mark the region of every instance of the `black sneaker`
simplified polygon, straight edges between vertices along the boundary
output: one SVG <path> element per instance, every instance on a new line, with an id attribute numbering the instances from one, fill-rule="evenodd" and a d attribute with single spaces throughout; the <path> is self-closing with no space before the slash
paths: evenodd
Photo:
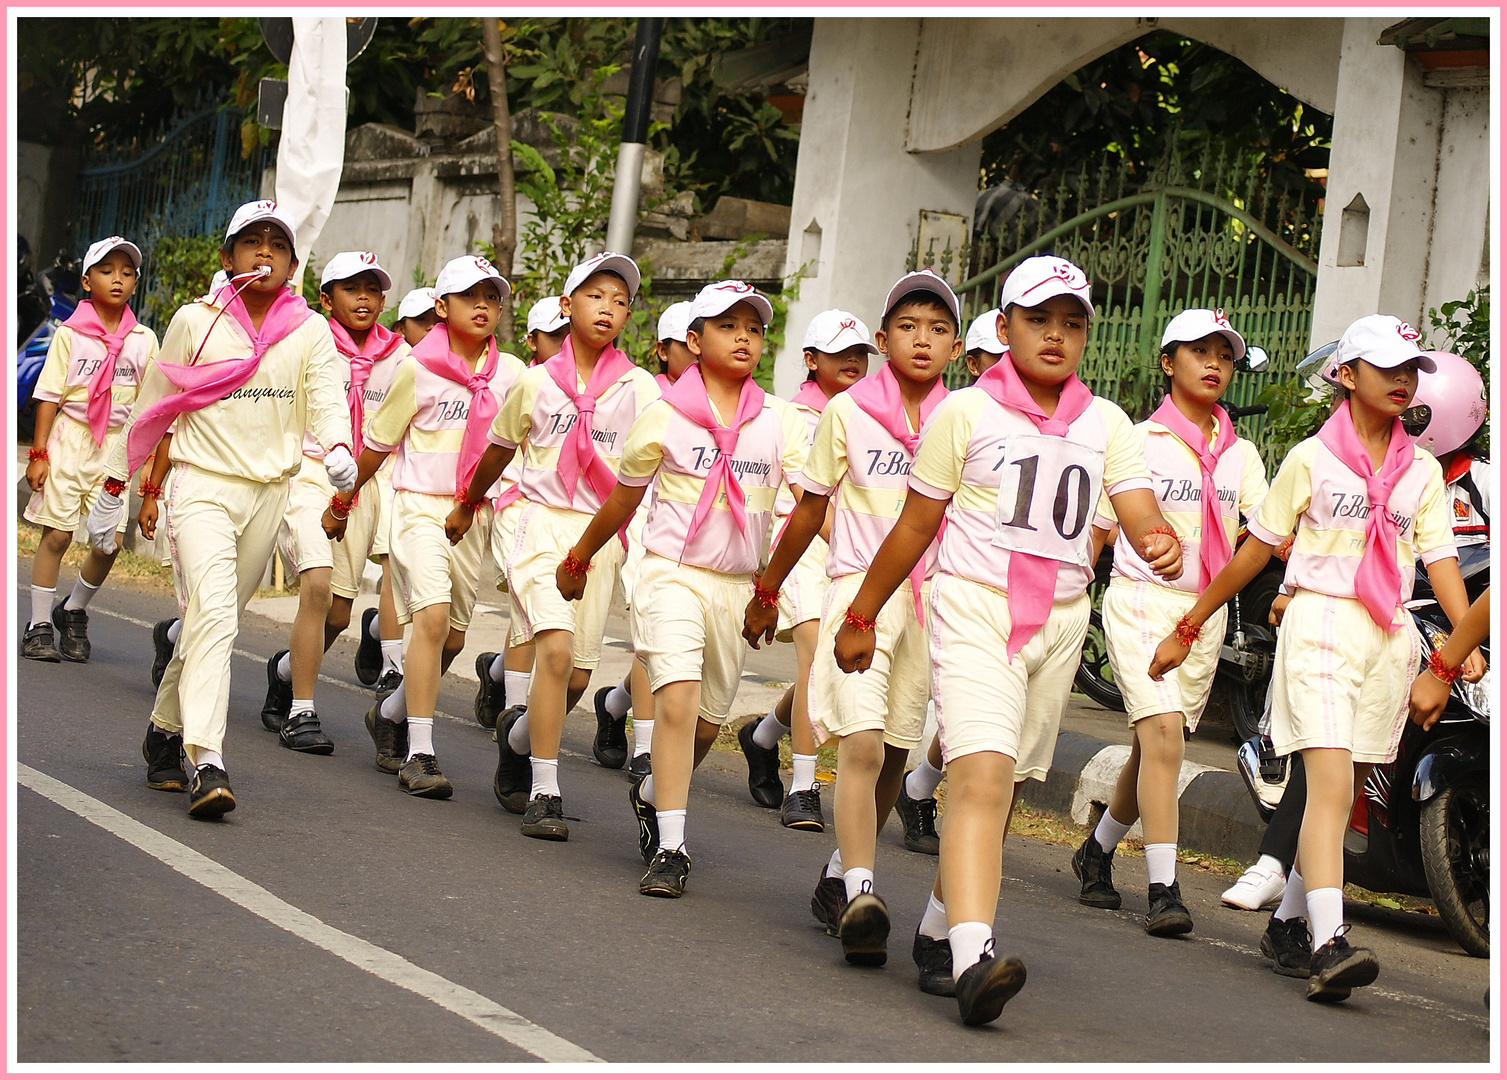
<path id="1" fill-rule="evenodd" d="M 641 753 L 633 756 L 627 766 L 627 771 L 630 776 L 636 778 L 644 778 L 652 773 L 650 753 Z"/>
<path id="2" fill-rule="evenodd" d="M 496 729 L 499 715 L 504 711 L 504 685 L 493 678 L 490 673 L 491 666 L 498 653 L 484 652 L 477 656 L 475 666 L 479 684 L 473 703 L 474 715 L 479 725 L 487 729 Z"/>
<path id="3" fill-rule="evenodd" d="M 197 769 L 188 787 L 189 800 L 188 813 L 193 817 L 203 819 L 217 819 L 235 809 L 235 799 L 224 770 L 211 764 Z"/>
<path id="4" fill-rule="evenodd" d="M 299 752 L 317 755 L 328 755 L 333 753 L 334 747 L 333 741 L 323 732 L 317 713 L 313 710 L 305 710 L 288 718 L 279 729 L 279 742 L 286 748 Z"/>
<path id="5" fill-rule="evenodd" d="M 647 871 L 641 880 L 639 890 L 642 895 L 672 898 L 679 898 L 683 896 L 690 867 L 690 860 L 683 850 L 669 851 L 660 850 L 655 853 Z"/>
<path id="6" fill-rule="evenodd" d="M 1379 976 L 1379 965 L 1376 955 L 1368 948 L 1350 946 L 1342 933 L 1350 927 L 1341 926 L 1335 936 L 1314 952 L 1306 995 L 1309 1001 L 1326 1002 L 1339 1001 L 1349 997 L 1352 989 L 1369 985 Z"/>
<path id="7" fill-rule="evenodd" d="M 938 856 L 940 848 L 940 839 L 935 827 L 937 804 L 936 798 L 914 799 L 907 796 L 904 779 L 894 805 L 904 828 L 904 845 L 908 850 Z M 907 780 L 910 773 L 905 772 Z"/>
<path id="8" fill-rule="evenodd" d="M 569 829 L 563 815 L 563 800 L 559 794 L 542 794 L 529 800 L 525 809 L 520 829 L 523 835 L 533 838 L 554 841 L 567 841 L 569 836 Z"/>
<path id="9" fill-rule="evenodd" d="M 887 962 L 887 941 L 890 925 L 887 907 L 869 886 L 847 903 L 839 921 L 838 936 L 848 963 L 857 966 L 881 967 Z"/>
<path id="10" fill-rule="evenodd" d="M 1175 880 L 1170 886 L 1159 883 L 1151 883 L 1149 887 L 1148 900 L 1149 911 L 1146 922 L 1147 933 L 1153 936 L 1168 937 L 1184 935 L 1192 932 L 1193 926 L 1190 913 L 1182 900 L 1179 885 Z"/>
<path id="11" fill-rule="evenodd" d="M 597 729 L 592 746 L 593 755 L 598 764 L 609 769 L 621 769 L 628 759 L 628 747 L 625 728 L 625 718 L 614 718 L 606 708 L 605 702 L 612 688 L 604 687 L 598 690 L 593 699 L 594 708 L 597 721 Z"/>
<path id="12" fill-rule="evenodd" d="M 278 677 L 277 668 L 281 658 L 289 653 L 287 649 L 277 650 L 269 660 L 267 666 L 267 692 L 261 716 L 265 729 L 278 733 L 288 718 L 291 709 L 293 692 L 291 682 L 284 682 Z"/>
<path id="13" fill-rule="evenodd" d="M 630 803 L 638 824 L 638 845 L 641 858 L 647 866 L 652 862 L 659 845 L 659 836 L 656 808 L 642 798 L 642 788 L 645 782 L 643 777 L 631 784 L 629 795 Z"/>
<path id="14" fill-rule="evenodd" d="M 361 683 L 368 686 L 373 685 L 381 673 L 382 661 L 380 637 L 372 632 L 372 626 L 377 618 L 378 613 L 376 608 L 366 608 L 362 615 L 360 640 L 354 659 L 355 674 Z"/>
<path id="15" fill-rule="evenodd" d="M 918 984 L 921 991 L 935 996 L 956 997 L 956 987 L 952 973 L 952 951 L 948 938 L 936 939 L 923 935 L 918 926 L 913 943 L 912 957 L 918 969 Z"/>
<path id="16" fill-rule="evenodd" d="M 1108 910 L 1118 910 L 1121 905 L 1121 896 L 1113 887 L 1111 871 L 1113 855 L 1105 853 L 1091 833 L 1072 857 L 1071 865 L 1081 884 L 1079 903 L 1087 906 Z"/>
<path id="17" fill-rule="evenodd" d="M 21 654 L 24 658 L 52 663 L 60 663 L 62 658 L 55 642 L 55 631 L 52 624 L 45 622 L 28 626 L 23 634 L 21 645 Z"/>
<path id="18" fill-rule="evenodd" d="M 158 791 L 183 792 L 188 788 L 188 778 L 183 766 L 183 746 L 181 733 L 170 733 L 162 731 L 149 723 L 142 747 L 142 753 L 147 765 L 146 776 L 147 786 Z"/>
<path id="19" fill-rule="evenodd" d="M 782 806 L 785 792 L 779 773 L 780 762 L 778 748 L 765 749 L 754 743 L 752 736 L 761 720 L 750 720 L 739 729 L 737 738 L 749 768 L 749 789 L 752 797 L 758 805 L 768 808 L 778 808 Z"/>
<path id="20" fill-rule="evenodd" d="M 812 788 L 802 791 L 792 791 L 785 797 L 781 809 L 781 823 L 784 827 L 801 831 L 824 832 L 825 824 L 819 793 L 821 785 L 817 783 Z"/>
<path id="21" fill-rule="evenodd" d="M 403 674 L 394 669 L 390 669 L 380 674 L 373 687 L 377 702 L 381 703 L 394 693 L 403 682 Z"/>
<path id="22" fill-rule="evenodd" d="M 496 728 L 498 752 L 498 763 L 494 776 L 493 791 L 496 798 L 506 811 L 516 814 L 523 814 L 528 804 L 532 780 L 532 771 L 530 757 L 513 752 L 508 742 L 509 733 L 525 710 L 525 706 L 513 706 L 499 717 Z"/>
<path id="23" fill-rule="evenodd" d="M 1023 961 L 1015 957 L 999 957 L 990 955 L 987 950 L 995 946 L 992 938 L 978 961 L 966 969 L 956 981 L 956 997 L 962 1022 L 967 1025 L 975 1026 L 993 1022 L 1001 1013 L 1004 1006 L 1025 984 L 1027 973 Z"/>
<path id="24" fill-rule="evenodd" d="M 453 786 L 440 770 L 434 754 L 416 753 L 405 762 L 398 771 L 399 787 L 408 794 L 418 797 L 436 799 L 449 799 L 453 794 Z"/>
<path id="25" fill-rule="evenodd" d="M 1280 975 L 1305 979 L 1310 977 L 1313 957 L 1310 931 L 1305 919 L 1300 916 L 1281 921 L 1274 916 L 1270 920 L 1260 942 L 1260 952 L 1273 961 L 1273 971 Z"/>
<path id="26" fill-rule="evenodd" d="M 382 705 L 378 703 L 371 707 L 365 717 L 365 724 L 376 749 L 375 764 L 380 771 L 396 775 L 401 769 L 407 754 L 407 721 L 395 722 L 384 717 L 381 712 Z"/>
<path id="27" fill-rule="evenodd" d="M 168 635 L 171 627 L 177 619 L 164 619 L 154 624 L 152 633 L 154 649 L 154 657 L 151 669 L 151 680 L 154 688 L 160 687 L 167 666 L 173 658 L 175 647 Z"/>
<path id="28" fill-rule="evenodd" d="M 62 658 L 72 662 L 83 663 L 89 661 L 91 648 L 87 633 L 88 615 L 86 610 L 67 610 L 65 600 L 56 602 L 51 613 L 53 624 L 59 634 L 58 647 Z"/>
<path id="29" fill-rule="evenodd" d="M 824 866 L 812 896 L 811 909 L 813 916 L 825 926 L 826 932 L 829 936 L 838 937 L 842 914 L 847 905 L 847 899 L 844 878 L 827 875 Z"/>

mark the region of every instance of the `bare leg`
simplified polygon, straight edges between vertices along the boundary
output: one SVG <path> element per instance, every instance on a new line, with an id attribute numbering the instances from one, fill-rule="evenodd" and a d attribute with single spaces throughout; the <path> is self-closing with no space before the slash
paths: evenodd
<path id="1" fill-rule="evenodd" d="M 635 654 L 630 671 L 630 691 L 632 699 L 631 707 L 633 716 L 641 720 L 652 720 L 655 715 L 655 698 L 651 690 L 647 671 L 642 661 Z M 635 746 L 635 753 L 644 753 L 643 749 Z"/>
<path id="2" fill-rule="evenodd" d="M 528 705 L 530 756 L 545 760 L 557 759 L 568 704 L 567 699 L 574 671 L 572 656 L 573 635 L 570 631 L 551 630 L 539 633 L 534 640 L 535 660 L 533 677 L 529 688 Z"/>
<path id="3" fill-rule="evenodd" d="M 329 610 L 325 620 L 324 641 L 324 648 L 327 653 L 341 633 L 350 625 L 354 600 L 332 593 Z"/>
<path id="4" fill-rule="evenodd" d="M 299 603 L 290 634 L 290 662 L 293 699 L 310 701 L 314 696 L 318 676 L 326 646 L 326 623 L 331 604 L 331 569 L 327 567 L 309 569 L 299 575 Z"/>
<path id="5" fill-rule="evenodd" d="M 71 542 L 71 534 L 49 526 L 43 526 L 41 539 L 32 565 L 31 584 L 41 588 L 55 588 L 58 582 L 61 562 Z"/>
<path id="6" fill-rule="evenodd" d="M 407 660 L 405 664 L 404 686 L 408 716 L 433 717 L 437 702 L 440 677 L 446 664 L 444 658 L 451 634 L 448 601 L 423 608 L 413 614 Z"/>
<path id="7" fill-rule="evenodd" d="M 400 640 L 402 636 L 402 628 L 398 618 L 392 588 L 392 577 L 387 556 L 382 556 L 378 559 L 383 569 L 379 594 L 378 613 L 378 626 L 379 640 Z"/>
<path id="8" fill-rule="evenodd" d="M 819 621 L 812 619 L 793 627 L 793 636 L 797 654 L 797 671 L 796 680 L 790 689 L 792 699 L 791 710 L 787 715 L 791 730 L 791 743 L 792 753 L 808 756 L 815 755 L 817 751 L 814 732 L 810 723 L 808 707 L 808 698 L 811 671 L 815 653 Z"/>
<path id="9" fill-rule="evenodd" d="M 996 911 L 1001 875 L 1001 844 L 1013 801 L 1015 759 L 996 752 L 986 751 L 960 756 L 949 762 L 949 793 L 948 824 L 942 835 L 939 874 L 946 898 L 949 927 L 969 921 L 992 925 Z"/>

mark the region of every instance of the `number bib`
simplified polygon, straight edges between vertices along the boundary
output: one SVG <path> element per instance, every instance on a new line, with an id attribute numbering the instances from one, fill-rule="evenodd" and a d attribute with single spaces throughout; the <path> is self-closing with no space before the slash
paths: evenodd
<path id="1" fill-rule="evenodd" d="M 1101 494 L 1105 452 L 1060 436 L 1034 434 L 1012 435 L 1001 445 L 998 469 L 1000 482 L 996 511 L 996 529 L 992 540 L 993 546 L 1087 567 L 1090 546 L 1086 535 Z"/>

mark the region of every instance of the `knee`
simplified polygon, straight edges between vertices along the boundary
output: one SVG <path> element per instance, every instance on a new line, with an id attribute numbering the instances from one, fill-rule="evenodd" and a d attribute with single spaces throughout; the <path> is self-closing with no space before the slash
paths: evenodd
<path id="1" fill-rule="evenodd" d="M 38 548 L 51 556 L 60 558 L 67 550 L 70 545 L 72 538 L 71 534 L 59 529 L 47 527 L 44 531 Z"/>
<path id="2" fill-rule="evenodd" d="M 309 606 L 313 610 L 329 613 L 333 596 L 327 576 L 306 573 L 300 577 L 300 604 Z"/>
<path id="3" fill-rule="evenodd" d="M 591 680 L 592 670 L 573 667 L 569 677 L 568 689 L 575 693 L 584 692 Z"/>
<path id="4" fill-rule="evenodd" d="M 839 744 L 839 773 L 845 770 L 853 770 L 869 776 L 877 776 L 885 762 L 884 746 L 878 732 L 860 732 L 842 738 Z"/>
<path id="5" fill-rule="evenodd" d="M 541 634 L 535 638 L 535 669 L 547 674 L 551 678 L 562 681 L 570 679 L 574 670 L 571 635 L 557 631 L 552 631 Z"/>
<path id="6" fill-rule="evenodd" d="M 413 635 L 435 644 L 442 644 L 447 638 L 449 629 L 448 618 L 448 604 L 430 605 L 413 613 L 412 624 Z"/>
<path id="7" fill-rule="evenodd" d="M 326 625 L 337 633 L 342 632 L 350 625 L 352 610 L 352 601 L 347 598 L 334 596 L 326 617 Z"/>

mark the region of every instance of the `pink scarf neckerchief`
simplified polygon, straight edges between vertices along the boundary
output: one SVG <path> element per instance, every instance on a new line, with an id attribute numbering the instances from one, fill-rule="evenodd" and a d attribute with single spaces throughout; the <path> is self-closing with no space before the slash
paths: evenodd
<path id="1" fill-rule="evenodd" d="M 1393 632 L 1398 626 L 1395 616 L 1401 597 L 1401 573 L 1397 559 L 1398 529 L 1389 512 L 1387 504 L 1393 489 L 1414 461 L 1414 447 L 1399 418 L 1393 420 L 1389 443 L 1380 470 L 1373 472 L 1370 456 L 1361 444 L 1351 415 L 1350 402 L 1346 399 L 1317 433 L 1319 440 L 1344 465 L 1364 481 L 1371 510 L 1366 527 L 1366 548 L 1357 571 L 1355 593 L 1377 625 Z"/>
<path id="2" fill-rule="evenodd" d="M 103 447 L 113 402 L 112 387 L 116 360 L 122 350 L 126 337 L 137 326 L 137 321 L 129 305 L 123 307 L 116 331 L 112 334 L 106 330 L 91 300 L 85 298 L 79 302 L 74 311 L 62 324 L 76 332 L 103 340 L 106 350 L 105 358 L 91 375 L 88 383 L 86 403 L 88 424 L 97 445 Z"/>
<path id="3" fill-rule="evenodd" d="M 659 387 L 662 394 L 667 393 L 674 384 L 664 372 L 654 374 L 654 380 Z"/>
<path id="4" fill-rule="evenodd" d="M 223 305 L 215 319 L 228 312 L 241 327 L 251 343 L 251 355 L 243 359 L 216 361 L 200 365 L 195 363 L 208 339 L 209 331 L 188 365 L 158 362 L 158 367 L 179 392 L 166 396 L 147 408 L 135 419 L 128 437 L 128 466 L 133 474 L 153 451 L 167 430 L 182 414 L 195 411 L 230 394 L 245 384 L 256 372 L 266 351 L 295 331 L 312 313 L 306 302 L 286 286 L 281 289 L 265 313 L 260 331 L 256 330 L 237 290 L 225 301 L 228 284 L 214 298 Z M 251 276 L 241 290 L 257 279 Z"/>
<path id="5" fill-rule="evenodd" d="M 741 388 L 736 413 L 731 424 L 723 425 L 715 418 L 698 364 L 690 365 L 664 399 L 685 418 L 710 432 L 718 451 L 717 458 L 710 468 L 687 532 L 682 557 L 711 510 L 719 490 L 725 486 L 730 510 L 739 532 L 746 533 L 745 495 L 731 464 L 741 428 L 760 414 L 766 396 L 751 376 L 745 379 Z"/>
<path id="6" fill-rule="evenodd" d="M 584 475 L 598 499 L 604 501 L 616 485 L 616 478 L 597 452 L 592 435 L 592 421 L 598 401 L 633 365 L 625 353 L 610 343 L 603 349 L 592 371 L 584 392 L 577 391 L 578 375 L 572 335 L 567 335 L 560 351 L 543 366 L 557 387 L 572 401 L 579 418 L 562 443 L 557 461 L 557 472 L 568 498 L 574 499 L 580 478 Z"/>
<path id="7" fill-rule="evenodd" d="M 822 413 L 830 400 L 828 396 L 815 379 L 808 379 L 802 383 L 801 387 L 791 399 L 792 403 L 809 409 L 818 413 Z"/>
<path id="8" fill-rule="evenodd" d="M 364 446 L 363 434 L 364 422 L 364 387 L 374 363 L 392 354 L 403 340 L 400 335 L 376 323 L 369 330 L 362 347 L 356 347 L 347 327 L 331 317 L 329 324 L 337 349 L 349 359 L 350 379 L 347 401 L 351 419 L 353 454 L 359 458 Z"/>
<path id="9" fill-rule="evenodd" d="M 1200 563 L 1199 590 L 1203 591 L 1231 558 L 1232 548 L 1226 531 L 1214 473 L 1220 457 L 1237 441 L 1232 422 L 1223 407 L 1215 404 L 1213 414 L 1218 428 L 1212 449 L 1208 446 L 1201 430 L 1178 409 L 1169 393 L 1150 419 L 1168 429 L 1194 453 L 1198 460 L 1201 474 L 1202 528 L 1199 549 Z"/>
<path id="10" fill-rule="evenodd" d="M 917 431 L 911 432 L 897 379 L 890 364 L 885 362 L 877 372 L 862 379 L 849 388 L 848 393 L 856 405 L 871 417 L 913 457 L 920 440 L 919 430 L 948 392 L 941 379 L 937 378 L 919 408 L 919 423 Z M 926 556 L 922 555 L 908 576 L 918 621 L 924 624 L 921 596 L 925 575 Z"/>
<path id="11" fill-rule="evenodd" d="M 1008 348 L 1001 358 L 974 383 L 1000 405 L 1023 413 L 1043 435 L 1065 436 L 1071 424 L 1090 407 L 1094 395 L 1085 384 L 1073 373 L 1061 386 L 1059 400 L 1053 415 L 1048 417 L 1030 395 L 1015 368 Z M 1012 627 L 1007 643 L 1007 659 L 1011 661 L 1027 641 L 1044 625 L 1052 607 L 1059 560 L 1012 550 L 1007 571 L 1007 595 Z"/>
<path id="12" fill-rule="evenodd" d="M 495 338 L 488 337 L 485 355 L 474 373 L 466 362 L 451 350 L 447 324 L 439 322 L 412 351 L 411 355 L 430 372 L 466 388 L 472 395 L 457 465 L 456 490 L 458 495 L 463 494 L 473 476 L 480 458 L 488 443 L 487 434 L 500 405 L 489 385 L 497 370 L 499 359 Z"/>

